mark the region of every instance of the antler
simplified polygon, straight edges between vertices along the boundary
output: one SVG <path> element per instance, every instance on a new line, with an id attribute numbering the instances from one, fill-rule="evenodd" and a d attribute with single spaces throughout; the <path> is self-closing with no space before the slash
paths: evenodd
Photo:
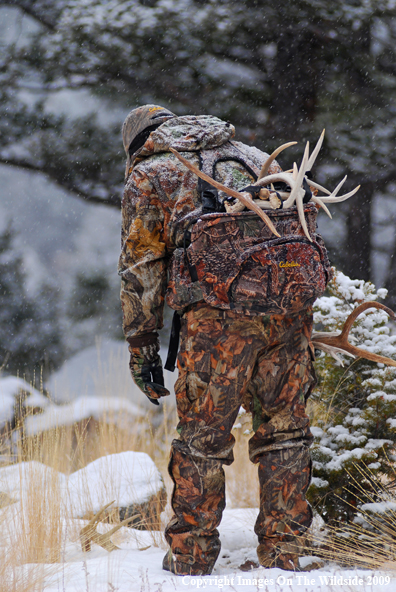
<path id="1" fill-rule="evenodd" d="M 282 151 L 291 146 L 297 144 L 297 142 L 290 142 L 282 145 L 277 148 L 268 158 L 264 163 L 261 169 L 260 173 L 258 177 L 258 180 L 266 176 L 268 172 L 270 166 L 275 159 Z"/>
<path id="2" fill-rule="evenodd" d="M 211 178 L 198 169 L 171 147 L 170 150 L 188 169 L 218 189 L 238 200 L 237 204 L 227 207 L 227 211 L 235 212 L 240 211 L 245 207 L 255 212 L 266 224 L 275 235 L 279 236 L 272 222 L 262 210 L 267 209 L 289 208 L 296 204 L 301 225 L 307 238 L 311 241 L 304 215 L 304 198 L 306 194 L 306 190 L 309 186 L 324 192 L 324 196 L 312 195 L 311 200 L 322 208 L 331 219 L 331 214 L 325 204 L 342 202 L 352 196 L 359 190 L 360 186 L 343 195 L 337 195 L 346 178 L 342 180 L 332 192 L 305 176 L 312 168 L 322 146 L 325 130 L 323 130 L 311 155 L 309 153 L 309 141 L 307 143 L 299 170 L 295 163 L 291 171 L 267 175 L 269 167 L 277 155 L 289 146 L 296 144 L 296 142 L 289 142 L 278 147 L 267 159 L 263 165 L 258 180 L 253 184 L 264 187 L 280 181 L 291 187 L 291 192 L 268 192 L 268 199 L 261 195 L 261 200 L 252 200 L 249 194 L 245 192 L 238 192 L 224 186 Z"/>
<path id="3" fill-rule="evenodd" d="M 198 169 L 182 156 L 173 148 L 169 148 L 170 151 L 192 172 L 202 179 L 206 181 L 216 188 L 239 200 L 249 209 L 255 212 L 265 223 L 272 232 L 278 237 L 281 237 L 268 217 L 248 195 L 247 193 L 243 194 L 228 188 L 210 177 Z"/>
<path id="4" fill-rule="evenodd" d="M 356 357 L 361 357 L 373 361 L 396 367 L 396 361 L 389 358 L 375 354 L 354 346 L 348 342 L 349 333 L 353 324 L 358 316 L 365 310 L 372 308 L 383 309 L 394 321 L 396 318 L 395 313 L 387 307 L 375 301 L 371 301 L 359 305 L 348 317 L 340 334 L 328 333 L 313 333 L 312 338 L 313 345 L 318 348 L 329 353 L 339 360 L 334 352 L 342 353 Z"/>
<path id="5" fill-rule="evenodd" d="M 104 534 L 99 534 L 96 530 L 96 526 L 101 520 L 105 513 L 105 510 L 114 503 L 115 500 L 105 505 L 98 513 L 89 521 L 88 525 L 81 529 L 80 534 L 80 540 L 83 552 L 89 552 L 91 549 L 91 544 L 94 543 L 99 545 L 109 552 L 120 548 L 114 545 L 110 539 L 112 535 L 129 522 L 140 515 L 138 514 L 131 516 L 122 521 L 109 531 Z"/>
<path id="6" fill-rule="evenodd" d="M 360 187 L 360 185 L 345 195 L 337 196 L 338 192 L 345 181 L 346 177 L 342 180 L 332 193 L 317 183 L 306 177 L 307 172 L 311 171 L 319 152 L 323 142 L 325 131 L 324 129 L 311 155 L 309 155 L 309 143 L 307 142 L 302 161 L 299 170 L 295 162 L 291 172 L 289 171 L 275 175 L 270 175 L 259 179 L 255 184 L 257 185 L 264 186 L 277 181 L 282 181 L 289 185 L 291 189 L 291 193 L 279 192 L 283 201 L 283 209 L 291 207 L 295 204 L 298 210 L 299 218 L 305 234 L 310 241 L 311 239 L 307 227 L 304 215 L 304 206 L 303 202 L 305 194 L 304 183 L 323 192 L 326 196 L 312 196 L 311 200 L 323 208 L 327 214 L 331 219 L 331 215 L 326 205 L 328 203 L 338 203 L 347 199 L 356 193 Z"/>

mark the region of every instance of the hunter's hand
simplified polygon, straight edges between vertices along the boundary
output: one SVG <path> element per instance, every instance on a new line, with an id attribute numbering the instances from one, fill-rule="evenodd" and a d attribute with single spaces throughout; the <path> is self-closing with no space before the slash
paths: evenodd
<path id="1" fill-rule="evenodd" d="M 159 341 L 158 335 L 152 344 L 141 346 L 135 346 L 137 338 L 131 338 L 129 347 L 130 353 L 130 368 L 132 377 L 135 383 L 142 392 L 147 396 L 152 404 L 159 405 L 158 399 L 171 393 L 164 387 L 164 378 L 161 358 L 158 353 L 159 349 Z"/>

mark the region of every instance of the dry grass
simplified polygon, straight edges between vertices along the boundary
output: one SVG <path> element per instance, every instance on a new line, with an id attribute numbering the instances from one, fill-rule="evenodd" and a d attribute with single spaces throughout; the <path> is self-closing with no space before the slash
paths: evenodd
<path id="1" fill-rule="evenodd" d="M 251 435 L 251 425 L 252 423 L 250 414 L 244 414 L 238 417 L 236 424 L 238 427 L 233 429 L 233 434 L 235 438 L 234 457 L 235 459 L 232 465 L 224 467 L 226 478 L 226 494 L 228 507 L 237 508 L 259 508 L 259 494 L 258 467 L 249 461 L 248 446 L 248 442 Z"/>
<path id="2" fill-rule="evenodd" d="M 356 517 L 354 522 L 336 527 L 327 527 L 326 537 L 311 534 L 309 543 L 316 548 L 317 554 L 330 561 L 349 567 L 359 567 L 364 569 L 396 571 L 396 500 L 394 482 L 391 486 L 389 479 L 381 479 L 375 475 L 366 467 L 354 466 L 360 473 L 361 481 L 350 475 L 351 481 L 356 489 L 358 501 L 362 504 L 362 508 Z M 376 509 L 387 504 L 387 510 L 384 514 Z M 366 485 L 369 481 L 371 485 L 371 492 L 367 492 Z M 362 496 L 359 500 L 359 491 Z M 370 504 L 376 505 L 370 508 Z"/>
<path id="3" fill-rule="evenodd" d="M 168 414 L 165 400 L 163 421 L 154 429 L 149 413 L 143 418 L 134 419 L 130 426 L 120 429 L 107 412 L 105 420 L 88 419 L 68 426 L 57 426 L 36 436 L 25 436 L 21 424 L 10 439 L 3 437 L 0 448 L 3 454 L 13 454 L 15 467 L 23 467 L 22 463 L 30 462 L 26 470 L 23 491 L 15 492 L 16 503 L 10 505 L 10 499 L 0 493 L 0 592 L 40 592 L 42 580 L 53 564 L 53 570 L 61 569 L 66 528 L 69 536 L 78 541 L 78 526 L 64 518 L 65 494 L 59 474 L 70 474 L 96 459 L 110 454 L 133 450 L 149 453 L 163 475 L 169 499 L 172 488 L 172 483 L 167 472 L 167 465 L 171 440 L 177 436 L 175 429 L 177 419 L 173 413 Z M 233 431 L 236 440 L 234 464 L 226 469 L 228 507 L 258 507 L 258 488 L 257 467 L 248 460 L 247 442 L 250 436 L 246 432 L 251 426 L 250 416 L 243 416 L 237 420 L 243 425 Z M 152 532 L 153 545 L 163 546 L 162 528 L 158 521 L 158 508 L 153 505 L 146 519 Z M 108 522 L 119 522 L 118 513 L 108 511 Z M 170 516 L 171 511 L 168 505 L 165 520 Z M 43 465 L 49 468 L 43 477 Z M 111 482 L 110 474 L 105 481 Z"/>
<path id="4" fill-rule="evenodd" d="M 43 578 L 50 571 L 60 569 L 64 550 L 66 528 L 69 536 L 78 540 L 79 527 L 65 516 L 65 492 L 62 488 L 62 474 L 70 474 L 96 459 L 110 454 L 133 450 L 147 452 L 155 461 L 164 475 L 166 467 L 169 443 L 170 424 L 175 425 L 175 419 L 169 420 L 166 415 L 158 428 L 154 429 L 149 415 L 134 420 L 128 428 L 120 429 L 107 412 L 105 420 L 85 420 L 69 426 L 58 426 L 36 436 L 25 436 L 21 424 L 13 433 L 3 436 L 0 446 L 1 453 L 14 458 L 15 471 L 25 470 L 20 491 L 14 491 L 14 500 L 0 491 L 0 592 L 35 592 L 41 590 Z M 161 530 L 158 521 L 158 500 L 153 500 L 153 507 L 149 508 L 145 520 L 153 531 L 153 544 L 161 544 L 162 540 L 156 531 Z M 119 522 L 119 512 L 108 515 L 108 522 Z M 111 474 L 102 480 L 111 484 Z M 43 465 L 48 468 L 43 475 Z M 53 569 L 48 564 L 53 564 Z"/>
<path id="5" fill-rule="evenodd" d="M 61 510 L 62 504 L 62 498 L 58 473 L 49 469 L 44 476 L 37 465 L 33 463 L 26 469 L 24 486 L 15 496 L 20 500 L 9 505 L 5 503 L 0 511 L 0 592 L 29 592 L 41 589 L 41 583 L 46 572 L 51 571 L 47 564 L 54 564 L 61 560 L 63 523 Z M 22 466 L 17 465 L 16 469 L 22 472 Z M 34 568 L 28 564 L 36 564 Z"/>
<path id="6" fill-rule="evenodd" d="M 134 450 L 148 453 L 163 475 L 169 499 L 172 483 L 167 472 L 167 465 L 171 440 L 177 436 L 175 429 L 177 420 L 173 413 L 167 414 L 166 401 L 163 401 L 164 415 L 160 425 L 154 429 L 150 415 L 131 421 L 131 425 L 119 428 L 107 412 L 106 419 L 82 421 L 70 426 L 59 426 L 33 437 L 23 437 L 23 426 L 14 437 L 13 449 L 10 443 L 0 442 L 0 452 L 16 454 L 15 465 L 21 467 L 21 462 L 38 461 L 41 465 L 30 463 L 23 490 L 15 493 L 19 501 L 11 505 L 9 499 L 0 491 L 0 592 L 41 592 L 43 579 L 50 572 L 62 569 L 67 528 L 68 536 L 78 540 L 79 525 L 65 514 L 65 494 L 59 474 L 70 474 L 96 459 L 110 454 Z M 341 556 L 345 564 L 376 568 L 396 561 L 396 552 L 392 541 L 396 540 L 396 512 L 392 512 L 379 525 L 372 516 L 367 516 L 363 524 L 352 526 L 348 532 L 333 529 L 319 552 L 322 556 L 339 563 Z M 248 456 L 248 441 L 250 437 L 251 416 L 246 414 L 239 417 L 233 431 L 236 441 L 234 450 L 235 460 L 231 466 L 225 467 L 228 507 L 241 508 L 257 508 L 259 504 L 257 466 L 250 462 Z M 147 519 L 152 532 L 152 545 L 163 546 L 162 530 L 158 522 L 158 508 L 152 507 L 152 516 Z M 309 408 L 310 418 L 316 420 L 323 412 L 320 404 L 312 403 Z M 109 523 L 119 521 L 118 513 L 108 514 Z M 42 464 L 50 469 L 43 475 Z M 170 516 L 170 510 L 168 506 L 166 518 Z"/>

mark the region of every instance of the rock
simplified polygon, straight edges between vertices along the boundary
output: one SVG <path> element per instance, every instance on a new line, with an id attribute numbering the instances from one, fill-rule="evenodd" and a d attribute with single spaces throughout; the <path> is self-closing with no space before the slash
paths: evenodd
<path id="1" fill-rule="evenodd" d="M 129 451 L 99 458 L 80 470 L 71 474 L 68 481 L 69 511 L 73 517 L 78 518 L 90 519 L 105 505 L 114 500 L 115 502 L 109 511 L 110 516 L 115 507 L 121 521 L 135 514 L 139 514 L 139 518 L 134 519 L 130 526 L 141 529 L 154 528 L 160 525 L 160 513 L 164 510 L 166 503 L 166 493 L 162 477 L 151 458 L 146 453 Z"/>
<path id="2" fill-rule="evenodd" d="M 166 493 L 162 476 L 148 453 L 128 451 L 101 457 L 68 476 L 36 461 L 23 462 L 0 469 L 0 503 L 9 504 L 16 500 L 27 506 L 33 487 L 35 492 L 42 492 L 42 496 L 59 495 L 61 506 L 61 514 L 65 517 L 90 519 L 104 506 L 114 501 L 104 518 L 108 521 L 115 517 L 117 521 L 139 513 L 137 518 L 133 520 L 131 527 L 141 529 L 159 529 L 160 515 L 166 504 Z"/>

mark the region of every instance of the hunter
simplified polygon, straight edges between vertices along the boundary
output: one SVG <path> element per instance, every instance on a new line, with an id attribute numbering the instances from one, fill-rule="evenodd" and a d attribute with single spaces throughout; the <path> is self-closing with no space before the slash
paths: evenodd
<path id="1" fill-rule="evenodd" d="M 178 438 L 172 441 L 169 470 L 174 485 L 171 503 L 174 514 L 164 532 L 171 549 L 164 557 L 163 568 L 177 575 L 210 575 L 220 551 L 218 527 L 225 507 L 225 479 L 223 466 L 233 463 L 234 438 L 231 431 L 242 404 L 253 414 L 253 435 L 249 442 L 249 459 L 259 467 L 260 507 L 255 526 L 258 542 L 257 552 L 260 565 L 298 571 L 305 533 L 312 522 L 312 510 L 305 497 L 311 476 L 310 445 L 313 439 L 304 405 L 315 384 L 312 338 L 312 302 L 323 293 L 330 276 L 326 250 L 316 230 L 317 206 L 309 199 L 315 194 L 306 187 L 303 206 L 310 240 L 300 225 L 297 208 L 282 209 L 281 190 L 287 190 L 284 184 L 268 186 L 278 205 L 266 210 L 274 226 L 269 227 L 257 214 L 247 211 L 228 214 L 226 206 L 237 201 L 201 179 L 180 161 L 179 153 L 193 166 L 230 190 L 257 197 L 256 183 L 264 164 L 268 176 L 282 173 L 278 163 L 262 151 L 233 140 L 235 129 L 231 124 L 209 115 L 179 117 L 158 105 L 145 105 L 130 112 L 123 125 L 123 142 L 127 157 L 125 188 L 122 204 L 122 250 L 119 262 L 124 333 L 129 345 L 132 379 L 153 404 L 170 393 L 164 386 L 158 331 L 162 328 L 164 299 L 175 312 L 168 368 L 172 368 L 177 346 L 174 335 L 180 331 L 180 347 L 177 360 L 179 375 L 175 387 L 178 417 Z"/>

